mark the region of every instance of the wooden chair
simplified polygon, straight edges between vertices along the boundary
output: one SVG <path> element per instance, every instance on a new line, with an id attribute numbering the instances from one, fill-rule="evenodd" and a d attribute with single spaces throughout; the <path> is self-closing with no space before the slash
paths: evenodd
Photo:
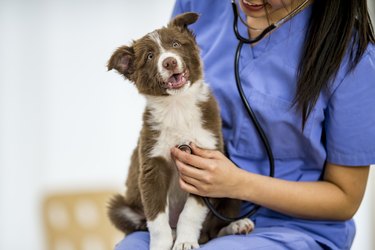
<path id="1" fill-rule="evenodd" d="M 106 208 L 109 198 L 115 192 L 109 191 L 100 191 L 96 192 L 76 192 L 55 194 L 51 194 L 46 197 L 43 203 L 43 216 L 48 250 L 113 250 L 116 243 L 120 241 L 123 235 L 112 226 L 107 216 Z"/>

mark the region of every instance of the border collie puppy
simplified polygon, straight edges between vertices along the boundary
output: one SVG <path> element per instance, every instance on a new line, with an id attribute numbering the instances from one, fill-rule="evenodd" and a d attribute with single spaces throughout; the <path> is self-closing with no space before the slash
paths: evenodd
<path id="1" fill-rule="evenodd" d="M 133 42 L 131 46 L 122 46 L 115 51 L 108 63 L 108 70 L 115 69 L 128 80 L 134 83 L 140 94 L 144 95 L 146 99 L 146 106 L 143 117 L 143 125 L 137 146 L 133 153 L 126 183 L 126 191 L 124 196 L 118 195 L 114 196 L 110 202 L 108 214 L 113 224 L 127 234 L 138 230 L 150 230 L 150 250 L 157 250 L 179 250 L 199 248 L 198 242 L 203 243 L 214 237 L 228 234 L 247 233 L 253 229 L 254 225 L 248 218 L 229 224 L 221 221 L 214 216 L 205 205 L 202 198 L 185 192 L 178 186 L 178 173 L 174 162 L 170 154 L 170 149 L 177 145 L 192 142 L 203 148 L 223 151 L 220 115 L 217 104 L 208 86 L 204 81 L 200 53 L 193 34 L 186 26 L 198 20 L 198 15 L 194 13 L 186 13 L 176 17 L 167 26 L 150 33 L 140 39 Z M 240 202 L 228 199 L 210 199 L 219 212 L 229 216 L 237 216 L 239 212 Z"/>

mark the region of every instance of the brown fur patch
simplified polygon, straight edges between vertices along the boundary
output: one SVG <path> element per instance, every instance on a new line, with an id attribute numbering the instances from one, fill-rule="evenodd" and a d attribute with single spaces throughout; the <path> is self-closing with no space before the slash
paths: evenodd
<path id="1" fill-rule="evenodd" d="M 205 128 L 210 131 L 214 131 L 215 136 L 217 136 L 217 139 L 218 143 L 217 148 L 220 152 L 224 153 L 224 146 L 222 132 L 221 134 L 222 128 L 222 122 L 221 120 L 219 108 L 217 103 L 215 99 L 211 93 L 209 100 L 200 104 L 200 107 L 202 111 L 203 124 L 204 128 Z"/>

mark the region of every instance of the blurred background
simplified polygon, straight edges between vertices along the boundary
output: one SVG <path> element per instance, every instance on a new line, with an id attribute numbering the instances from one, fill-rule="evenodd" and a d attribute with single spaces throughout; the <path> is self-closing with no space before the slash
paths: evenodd
<path id="1" fill-rule="evenodd" d="M 167 23 L 173 7 L 174 0 L 113 0 L 109 1 L 91 0 L 0 0 L 0 250 L 52 250 L 52 241 L 57 239 L 56 235 L 76 224 L 88 233 L 82 236 L 80 231 L 71 230 L 72 237 L 84 239 L 80 249 L 95 250 L 106 250 L 122 237 L 107 225 L 103 226 L 102 231 L 90 228 L 102 222 L 103 204 L 111 192 L 122 191 L 132 148 L 136 145 L 144 104 L 144 100 L 137 93 L 134 87 L 113 72 L 106 72 L 106 63 L 115 48 Z M 358 230 L 353 249 L 358 250 L 374 250 L 375 210 L 375 177 L 373 169 L 365 198 L 356 218 Z M 62 238 L 54 249 L 60 250 L 74 250 L 76 245 Z M 105 243 L 96 237 L 103 234 L 111 235 L 110 242 Z M 375 14 L 375 5 L 370 0 L 371 9 Z"/>

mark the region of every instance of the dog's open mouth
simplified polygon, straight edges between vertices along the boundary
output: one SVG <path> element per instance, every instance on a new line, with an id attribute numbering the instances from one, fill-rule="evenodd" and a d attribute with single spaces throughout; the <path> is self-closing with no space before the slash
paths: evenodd
<path id="1" fill-rule="evenodd" d="M 185 71 L 181 73 L 175 73 L 170 76 L 166 82 L 166 88 L 171 89 L 178 89 L 185 85 L 187 83 L 188 77 L 188 73 L 189 72 Z"/>

